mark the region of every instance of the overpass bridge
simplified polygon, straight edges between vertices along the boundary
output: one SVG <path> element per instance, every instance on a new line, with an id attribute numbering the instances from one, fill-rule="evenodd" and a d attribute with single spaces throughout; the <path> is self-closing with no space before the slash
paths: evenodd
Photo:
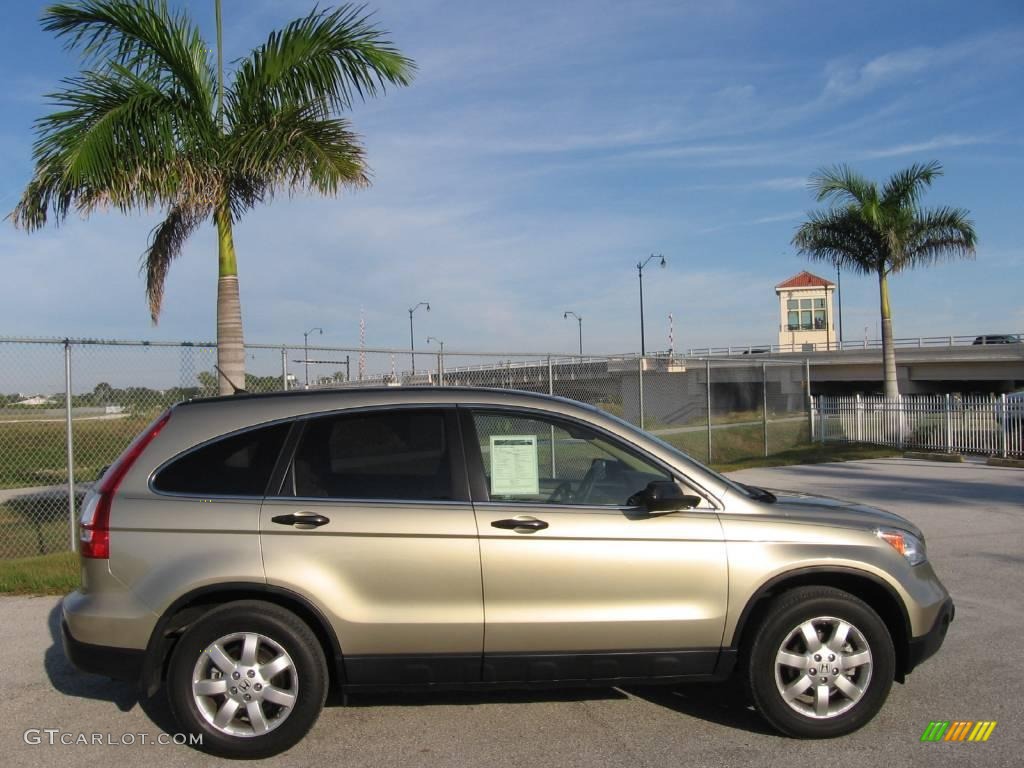
<path id="1" fill-rule="evenodd" d="M 597 404 L 614 404 L 626 419 L 637 421 L 640 413 L 668 424 L 689 423 L 706 414 L 709 406 L 714 414 L 758 410 L 767 398 L 772 413 L 802 412 L 806 407 L 808 373 L 811 394 L 879 393 L 882 389 L 882 354 L 880 341 L 793 347 L 761 345 L 695 349 L 675 353 L 661 352 L 648 355 L 558 356 L 530 353 L 511 354 L 472 365 L 451 364 L 478 353 L 459 352 L 425 353 L 422 357 L 435 360 L 434 370 L 383 374 L 350 384 L 484 386 L 547 392 Z M 1024 387 L 1024 343 L 974 344 L 975 336 L 895 339 L 897 371 L 901 393 L 1002 393 Z"/>

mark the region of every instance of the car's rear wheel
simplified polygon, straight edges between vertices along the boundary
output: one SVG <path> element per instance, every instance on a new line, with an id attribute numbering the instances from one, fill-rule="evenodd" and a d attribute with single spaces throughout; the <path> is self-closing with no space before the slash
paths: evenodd
<path id="1" fill-rule="evenodd" d="M 328 674 L 323 652 L 310 628 L 292 613 L 276 605 L 257 601 L 238 601 L 215 608 L 194 623 L 177 644 L 168 671 L 168 696 L 174 713 L 182 729 L 201 736 L 204 751 L 227 757 L 255 758 L 271 756 L 290 748 L 308 732 L 318 717 L 326 697 Z"/>
<path id="2" fill-rule="evenodd" d="M 766 609 L 764 623 L 758 628 L 749 657 L 748 681 L 755 705 L 769 723 L 785 734 L 799 738 L 827 738 L 847 734 L 863 726 L 879 711 L 891 688 L 895 670 L 895 653 L 889 631 L 876 612 L 860 599 L 844 591 L 827 587 L 802 587 L 782 594 Z"/>

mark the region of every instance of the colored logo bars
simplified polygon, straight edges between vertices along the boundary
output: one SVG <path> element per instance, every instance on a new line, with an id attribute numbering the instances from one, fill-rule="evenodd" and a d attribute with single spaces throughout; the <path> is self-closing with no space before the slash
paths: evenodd
<path id="1" fill-rule="evenodd" d="M 925 729 L 920 738 L 920 742 L 937 742 L 941 741 L 958 742 L 968 741 L 975 742 L 983 742 L 989 739 L 997 723 L 996 721 L 931 721 Z"/>

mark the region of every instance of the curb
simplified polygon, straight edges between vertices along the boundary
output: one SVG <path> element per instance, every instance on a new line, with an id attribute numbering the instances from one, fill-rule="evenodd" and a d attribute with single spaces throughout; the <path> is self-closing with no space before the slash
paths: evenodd
<path id="1" fill-rule="evenodd" d="M 1015 468 L 1024 468 L 1024 459 L 1016 459 L 1006 458 L 990 457 L 986 460 L 986 464 L 992 466 Z"/>
<path id="2" fill-rule="evenodd" d="M 962 455 L 949 453 L 915 452 L 904 452 L 902 458 L 952 463 L 962 463 L 964 460 Z"/>

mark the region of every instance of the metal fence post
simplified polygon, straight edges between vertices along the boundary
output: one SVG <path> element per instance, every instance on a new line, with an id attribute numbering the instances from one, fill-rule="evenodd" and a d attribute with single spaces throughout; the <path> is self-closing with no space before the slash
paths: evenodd
<path id="1" fill-rule="evenodd" d="M 709 465 L 712 460 L 712 404 L 711 381 L 711 362 L 708 358 L 706 361 L 706 396 L 707 418 L 707 459 Z"/>
<path id="2" fill-rule="evenodd" d="M 287 348 L 282 346 L 281 351 L 282 381 L 282 389 L 287 392 L 288 389 L 287 357 Z"/>
<path id="3" fill-rule="evenodd" d="M 67 496 L 69 515 L 69 527 L 70 547 L 71 551 L 76 551 L 75 498 L 72 406 L 72 377 L 71 344 L 69 340 L 65 338 L 64 343 L 65 395 L 66 444 L 67 480 Z"/>
<path id="4" fill-rule="evenodd" d="M 905 413 L 902 394 L 897 394 L 896 399 L 896 408 L 898 420 L 898 447 L 902 449 L 905 443 L 905 427 L 906 415 Z"/>
<path id="5" fill-rule="evenodd" d="M 762 400 L 763 422 L 764 455 L 766 458 L 769 454 L 768 415 L 767 382 L 767 364 L 762 362 Z"/>
<path id="6" fill-rule="evenodd" d="M 549 428 L 550 434 L 550 461 L 551 475 L 552 479 L 557 478 L 557 471 L 555 451 L 555 428 L 552 424 Z M 547 355 L 547 362 L 548 394 L 553 396 L 553 369 L 551 356 Z"/>
<path id="7" fill-rule="evenodd" d="M 860 393 L 857 393 L 855 402 L 856 414 L 856 438 L 857 442 L 863 442 L 864 440 L 863 432 L 864 410 L 863 402 Z"/>
<path id="8" fill-rule="evenodd" d="M 1008 443 L 1007 420 L 1007 402 L 1006 393 L 1000 394 L 999 411 L 1000 436 L 1001 454 L 1002 458 L 1007 458 L 1008 454 Z"/>
<path id="9" fill-rule="evenodd" d="M 946 392 L 945 397 L 945 449 L 947 453 L 951 453 L 953 449 L 952 444 L 952 399 L 950 394 Z"/>
<path id="10" fill-rule="evenodd" d="M 815 428 L 814 402 L 811 394 L 810 373 L 810 365 L 809 358 L 805 358 L 805 397 L 809 423 L 809 436 L 810 442 L 814 442 Z M 820 399 L 819 401 L 819 411 L 820 409 Z"/>
<path id="11" fill-rule="evenodd" d="M 644 394 L 643 379 L 644 359 L 642 355 L 638 359 L 639 363 L 638 370 L 639 409 L 639 426 L 642 430 L 644 427 L 645 416 L 644 411 Z"/>

